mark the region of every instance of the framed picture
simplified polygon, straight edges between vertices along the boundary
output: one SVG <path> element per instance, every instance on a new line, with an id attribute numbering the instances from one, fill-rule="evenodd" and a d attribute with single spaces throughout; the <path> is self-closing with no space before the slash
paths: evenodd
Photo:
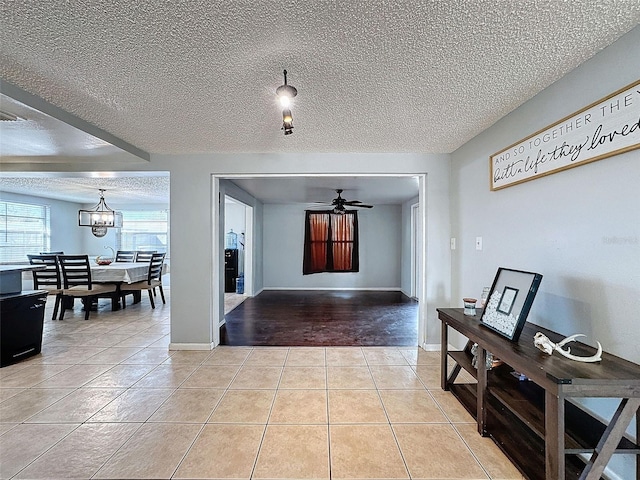
<path id="1" fill-rule="evenodd" d="M 506 315 L 510 314 L 515 300 L 519 290 L 511 287 L 504 287 L 504 289 L 497 307 L 497 311 Z"/>
<path id="2" fill-rule="evenodd" d="M 517 341 L 524 326 L 527 317 L 542 279 L 542 274 L 499 267 L 488 296 L 487 302 L 480 320 L 482 324 L 513 341 Z"/>

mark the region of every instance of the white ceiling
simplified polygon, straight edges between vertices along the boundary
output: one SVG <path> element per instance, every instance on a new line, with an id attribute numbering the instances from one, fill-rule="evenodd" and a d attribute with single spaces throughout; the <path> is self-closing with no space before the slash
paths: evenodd
<path id="1" fill-rule="evenodd" d="M 89 125 L 141 150 L 155 154 L 235 152 L 451 152 L 640 23 L 639 0 L 353 0 L 349 1 L 247 0 L 169 2 L 110 0 L 79 2 L 45 2 L 37 0 L 0 0 L 4 11 L 0 20 L 0 79 Z M 0 122 L 0 163 L 80 162 L 110 159 L 113 145 L 30 111 L 2 94 L 0 107 L 26 119 L 20 123 Z M 0 173 L 0 190 L 91 203 L 97 199 L 97 188 L 106 188 L 108 203 L 128 199 L 146 203 L 167 203 L 169 191 L 167 174 L 115 173 L 25 175 Z M 410 178 L 336 177 L 235 180 L 241 187 L 266 203 L 307 202 L 334 198 L 334 188 L 345 188 L 345 198 L 374 203 L 397 203 L 417 195 L 417 185 Z M 288 69 L 288 82 L 299 90 L 293 110 L 295 133 L 285 137 L 280 129 L 282 115 L 275 102 L 275 90 L 283 81 L 282 69 Z"/>
<path id="2" fill-rule="evenodd" d="M 28 195 L 80 203 L 97 203 L 99 196 L 99 189 L 105 189 L 105 199 L 109 205 L 159 205 L 167 209 L 169 202 L 169 184 L 170 178 L 168 172 L 139 172 L 47 173 L 1 172 L 0 177 L 0 191 Z M 387 204 L 399 204 L 418 196 L 418 181 L 416 177 L 408 176 L 323 176 L 321 177 L 282 177 L 238 178 L 230 179 L 242 189 L 264 203 L 269 204 L 311 204 L 315 202 L 329 202 L 336 197 L 335 189 L 343 189 L 343 198 L 376 205 Z"/>
<path id="3" fill-rule="evenodd" d="M 98 203 L 99 197 L 99 189 L 105 189 L 105 199 L 108 205 L 161 205 L 163 209 L 168 207 L 169 201 L 169 172 L 107 172 L 49 173 L 0 172 L 0 192 L 5 192 L 36 196 L 78 203 Z"/>
<path id="4" fill-rule="evenodd" d="M 342 197 L 347 200 L 358 200 L 365 204 L 379 205 L 384 204 L 400 204 L 418 196 L 418 178 L 411 176 L 323 176 L 321 177 L 272 177 L 232 179 L 235 184 L 256 198 L 267 204 L 283 204 L 287 203 L 306 204 L 312 204 L 316 202 L 329 202 L 337 196 L 336 189 L 343 189 Z"/>
<path id="5" fill-rule="evenodd" d="M 451 152 L 640 23 L 639 0 L 353 0 L 349 1 L 247 0 L 168 2 L 117 0 L 77 2 L 49 2 L 38 0 L 3 1 L 0 34 L 0 77 L 149 153 L 240 152 Z M 283 82 L 282 69 L 299 92 L 293 110 L 295 133 L 286 137 L 280 132 L 281 114 L 275 102 L 275 89 Z M 3 152 L 3 162 L 12 152 Z"/>

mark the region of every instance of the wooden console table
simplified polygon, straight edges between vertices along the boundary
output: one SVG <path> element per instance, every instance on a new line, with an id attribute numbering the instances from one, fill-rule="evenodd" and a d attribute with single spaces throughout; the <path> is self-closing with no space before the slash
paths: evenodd
<path id="1" fill-rule="evenodd" d="M 601 362 L 585 363 L 569 360 L 556 353 L 550 356 L 534 347 L 533 339 L 536 332 L 542 332 L 554 342 L 562 340 L 564 336 L 527 322 L 518 342 L 512 342 L 480 324 L 481 311 L 475 316 L 465 316 L 462 309 L 443 308 L 437 310 L 442 324 L 441 344 L 442 352 L 441 368 L 442 388 L 451 391 L 476 419 L 479 433 L 484 436 L 490 436 L 528 479 L 563 480 L 568 477 L 589 480 L 599 480 L 612 454 L 636 454 L 635 479 L 640 478 L 640 445 L 625 435 L 626 429 L 635 416 L 636 431 L 640 433 L 640 366 L 608 353 L 603 353 Z M 608 425 L 600 421 L 571 400 L 579 397 L 618 398 L 620 403 Z M 463 351 L 448 351 L 448 326 L 459 332 L 470 340 Z M 571 353 L 582 356 L 589 356 L 595 354 L 595 349 L 579 342 L 570 342 Z M 476 378 L 477 383 L 454 383 L 462 368 Z M 504 364 L 488 370 L 485 366 L 486 352 L 490 352 Z M 477 342 L 477 370 L 472 365 L 471 345 Z M 455 362 L 450 373 L 448 367 L 448 357 Z M 583 461 L 578 454 L 586 454 L 590 457 Z M 518 374 L 528 378 L 522 381 Z"/>

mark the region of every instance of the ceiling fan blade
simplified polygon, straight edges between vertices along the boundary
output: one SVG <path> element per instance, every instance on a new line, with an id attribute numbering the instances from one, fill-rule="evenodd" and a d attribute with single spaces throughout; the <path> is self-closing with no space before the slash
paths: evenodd
<path id="1" fill-rule="evenodd" d="M 373 206 L 372 205 L 360 204 L 358 205 L 354 205 L 355 207 L 364 208 L 373 208 Z"/>

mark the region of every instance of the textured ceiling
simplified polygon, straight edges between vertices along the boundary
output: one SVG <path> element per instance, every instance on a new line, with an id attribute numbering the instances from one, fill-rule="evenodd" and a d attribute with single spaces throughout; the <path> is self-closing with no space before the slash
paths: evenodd
<path id="1" fill-rule="evenodd" d="M 7 192 L 81 203 L 97 203 L 99 196 L 99 189 L 106 189 L 105 198 L 108 204 L 119 205 L 128 205 L 153 204 L 168 208 L 169 202 L 169 172 L 138 172 L 48 173 L 0 172 L 0 192 Z M 335 189 L 343 189 L 343 198 L 376 205 L 387 204 L 400 204 L 418 196 L 418 178 L 410 176 L 331 176 L 295 177 L 235 178 L 231 180 L 245 191 L 266 204 L 311 204 L 315 202 L 329 202 L 336 197 Z"/>
<path id="2" fill-rule="evenodd" d="M 77 174 L 65 173 L 58 174 L 52 173 L 43 174 L 33 173 L 29 174 L 19 173 L 6 173 L 0 174 L 0 192 L 5 192 L 36 196 L 80 203 L 92 203 L 97 204 L 99 199 L 99 189 L 105 189 L 105 199 L 108 205 L 161 205 L 167 209 L 169 202 L 169 172 L 75 173 Z"/>
<path id="3" fill-rule="evenodd" d="M 236 178 L 231 180 L 242 189 L 267 204 L 312 204 L 318 202 L 329 202 L 336 197 L 336 189 L 343 189 L 342 197 L 348 200 L 358 200 L 366 204 L 380 205 L 385 204 L 401 204 L 413 198 L 418 196 L 418 178 L 413 176 L 318 176 L 306 177 L 272 177 L 250 178 Z"/>
<path id="4" fill-rule="evenodd" d="M 150 153 L 255 152 L 451 152 L 640 23 L 639 0 L 457 0 L 453 1 L 389 0 L 312 1 L 308 0 L 197 0 L 173 2 L 116 0 L 65 2 L 0 0 L 2 11 L 0 29 L 0 77 Z M 293 110 L 295 134 L 285 137 L 280 130 L 281 115 L 275 103 L 274 90 L 283 82 L 282 69 L 289 70 L 288 81 L 299 90 Z"/>
<path id="5" fill-rule="evenodd" d="M 102 161 L 140 161 L 140 158 L 125 151 L 109 142 L 90 134 L 41 111 L 4 94 L 0 94 L 0 107 L 3 112 L 8 113 L 15 119 L 0 122 L 0 158 L 3 162 L 22 163 L 33 161 L 67 161 L 70 157 L 77 162 L 84 162 L 98 159 Z"/>

